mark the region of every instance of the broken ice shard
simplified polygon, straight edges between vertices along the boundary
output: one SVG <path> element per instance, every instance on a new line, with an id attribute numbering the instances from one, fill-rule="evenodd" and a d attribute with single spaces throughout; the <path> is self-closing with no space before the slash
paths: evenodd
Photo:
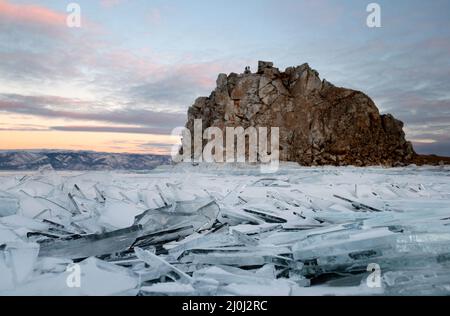
<path id="1" fill-rule="evenodd" d="M 84 258 L 120 252 L 129 249 L 131 246 L 142 233 L 142 226 L 136 225 L 131 227 L 101 234 L 95 234 L 64 239 L 48 240 L 43 241 L 40 245 L 41 247 L 39 254 L 40 257 L 55 257 L 75 259 Z"/>

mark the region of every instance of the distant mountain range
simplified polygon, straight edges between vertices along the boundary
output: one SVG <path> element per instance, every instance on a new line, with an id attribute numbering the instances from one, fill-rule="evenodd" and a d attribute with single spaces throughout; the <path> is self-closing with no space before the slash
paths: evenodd
<path id="1" fill-rule="evenodd" d="M 146 154 L 129 154 L 107 153 L 87 151 L 0 151 L 0 170 L 37 170 L 44 166 L 50 166 L 56 170 L 149 170 L 163 164 L 168 164 L 171 160 L 170 156 Z"/>

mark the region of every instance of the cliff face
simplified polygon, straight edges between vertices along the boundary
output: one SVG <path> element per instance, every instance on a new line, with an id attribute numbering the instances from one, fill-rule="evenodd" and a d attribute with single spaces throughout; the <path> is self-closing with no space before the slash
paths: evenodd
<path id="1" fill-rule="evenodd" d="M 403 129 L 403 123 L 389 114 L 381 116 L 373 101 L 362 92 L 336 87 L 325 80 L 321 80 L 317 71 L 310 68 L 308 64 L 288 68 L 283 72 L 276 68 L 269 62 L 259 62 L 258 73 L 246 72 L 242 74 L 219 74 L 217 81 L 217 86 L 210 96 L 198 98 L 188 111 L 188 121 L 186 125 L 193 135 L 194 119 L 203 119 L 203 129 L 212 126 L 221 128 L 230 127 L 279 127 L 280 139 L 280 159 L 297 162 L 303 165 L 385 165 L 392 165 L 410 162 L 415 155 L 411 143 L 406 141 Z"/>

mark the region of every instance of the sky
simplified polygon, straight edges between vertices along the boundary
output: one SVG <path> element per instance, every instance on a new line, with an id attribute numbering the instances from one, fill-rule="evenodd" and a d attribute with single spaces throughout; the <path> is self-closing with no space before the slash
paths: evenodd
<path id="1" fill-rule="evenodd" d="M 450 0 L 413 0 L 377 1 L 381 9 L 381 28 L 367 27 L 367 5 L 374 1 L 354 0 L 100 0 L 67 1 L 63 0 L 0 0 L 0 150 L 27 149 L 58 149 L 145 153 L 167 153 L 178 138 L 171 136 L 172 129 L 185 124 L 187 110 L 197 97 L 209 95 L 219 73 L 242 72 L 247 65 L 256 70 L 258 60 L 270 60 L 280 69 L 308 62 L 324 78 L 336 85 L 363 91 L 373 99 L 382 113 L 390 113 L 404 122 L 407 139 L 412 141 L 417 152 L 450 156 Z M 79 4 L 81 11 L 81 28 L 67 27 L 67 6 L 72 2 Z"/>

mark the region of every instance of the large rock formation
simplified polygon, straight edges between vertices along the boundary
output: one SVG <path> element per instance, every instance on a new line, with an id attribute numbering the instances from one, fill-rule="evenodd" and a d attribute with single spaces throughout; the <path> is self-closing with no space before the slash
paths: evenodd
<path id="1" fill-rule="evenodd" d="M 270 62 L 259 62 L 257 74 L 247 71 L 243 74 L 219 74 L 217 81 L 217 86 L 210 96 L 198 98 L 188 111 L 188 121 L 186 125 L 193 135 L 194 119 L 203 119 L 203 128 L 213 126 L 221 128 L 241 126 L 245 128 L 250 126 L 259 127 L 279 127 L 280 139 L 280 159 L 297 162 L 303 165 L 320 165 L 324 164 L 337 165 L 396 165 L 410 162 L 415 155 L 411 143 L 406 141 L 403 129 L 403 123 L 389 114 L 381 116 L 373 101 L 362 92 L 339 87 L 319 78 L 319 74 L 307 64 L 287 68 L 283 73 Z"/>

